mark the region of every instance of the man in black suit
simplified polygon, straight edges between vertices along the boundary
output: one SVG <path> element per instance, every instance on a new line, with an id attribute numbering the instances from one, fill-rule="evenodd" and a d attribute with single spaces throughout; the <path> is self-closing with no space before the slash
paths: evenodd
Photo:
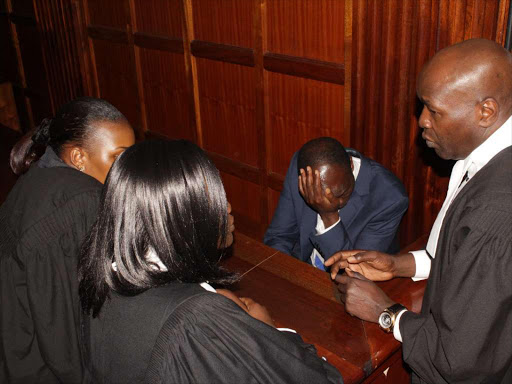
<path id="1" fill-rule="evenodd" d="M 446 199 L 433 227 L 425 250 L 394 256 L 379 252 L 348 251 L 339 253 L 325 264 L 333 266 L 331 272 L 336 281 L 347 311 L 363 320 L 378 322 L 385 331 L 392 332 L 396 339 L 403 342 L 403 358 L 413 370 L 413 383 L 512 383 L 512 55 L 496 43 L 475 38 L 441 50 L 425 66 L 418 78 L 417 93 L 424 106 L 419 123 L 428 146 L 434 149 L 441 158 L 458 160 L 453 169 Z M 428 278 L 421 314 L 414 313 L 387 297 L 372 281 L 387 280 L 394 277 Z M 340 268 L 346 268 L 347 275 L 335 275 Z"/>

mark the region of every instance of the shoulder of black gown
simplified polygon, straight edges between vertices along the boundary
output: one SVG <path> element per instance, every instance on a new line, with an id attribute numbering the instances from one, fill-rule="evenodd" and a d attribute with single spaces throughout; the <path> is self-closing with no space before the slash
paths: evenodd
<path id="1" fill-rule="evenodd" d="M 32 167 L 27 174 L 21 178 L 9 196 L 0 213 L 0 224 L 2 228 L 9 228 L 10 235 L 25 247 L 36 248 L 41 244 L 50 242 L 57 238 L 61 242 L 66 242 L 64 233 L 77 232 L 86 232 L 96 217 L 102 186 L 97 180 L 74 169 L 61 167 L 51 168 L 44 168 Z"/>
<path id="2" fill-rule="evenodd" d="M 154 383 L 176 382 L 185 383 L 191 382 L 202 383 L 342 383 L 341 375 L 336 369 L 317 355 L 314 347 L 303 342 L 299 335 L 288 332 L 281 332 L 251 317 L 233 302 L 220 295 L 207 292 L 194 296 L 183 302 L 169 317 L 162 329 L 156 343 L 146 375 L 147 382 Z"/>

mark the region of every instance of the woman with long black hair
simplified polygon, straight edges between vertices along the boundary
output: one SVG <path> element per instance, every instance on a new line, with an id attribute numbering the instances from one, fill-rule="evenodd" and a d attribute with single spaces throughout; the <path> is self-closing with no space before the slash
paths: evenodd
<path id="1" fill-rule="evenodd" d="M 233 227 L 223 186 L 217 169 L 200 148 L 187 141 L 159 141 L 141 142 L 127 150 L 114 164 L 108 176 L 100 203 L 99 216 L 84 244 L 79 265 L 79 287 L 84 316 L 84 342 L 94 382 L 102 383 L 150 382 L 155 383 L 309 383 L 342 382 L 341 377 L 335 368 L 317 356 L 315 348 L 307 344 L 294 332 L 276 330 L 267 310 L 249 299 L 238 298 L 226 291 L 215 290 L 212 286 L 231 283 L 238 278 L 217 265 L 226 247 L 231 244 Z"/>
<path id="2" fill-rule="evenodd" d="M 113 106 L 104 100 L 92 98 L 79 98 L 63 106 L 52 119 L 45 119 L 38 128 L 25 136 L 11 152 L 11 168 L 21 176 L 0 208 L 0 383 L 80 383 L 84 376 L 79 339 L 79 309 L 77 271 L 77 263 L 80 245 L 96 217 L 102 185 L 115 158 L 134 143 L 134 132 L 124 116 Z"/>

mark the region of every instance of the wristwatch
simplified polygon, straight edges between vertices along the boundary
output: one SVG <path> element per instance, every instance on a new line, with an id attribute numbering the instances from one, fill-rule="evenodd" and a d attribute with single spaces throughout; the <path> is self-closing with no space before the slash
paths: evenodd
<path id="1" fill-rule="evenodd" d="M 406 307 L 398 303 L 387 308 L 380 314 L 378 322 L 381 329 L 388 333 L 394 332 L 393 331 L 397 316 L 402 310 L 406 310 Z"/>

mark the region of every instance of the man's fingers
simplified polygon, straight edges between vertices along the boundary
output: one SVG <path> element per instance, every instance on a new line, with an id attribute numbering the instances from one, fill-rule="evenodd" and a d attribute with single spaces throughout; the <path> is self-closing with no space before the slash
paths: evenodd
<path id="1" fill-rule="evenodd" d="M 348 263 L 355 263 L 355 264 L 363 262 L 370 262 L 375 260 L 376 258 L 376 254 L 372 252 L 360 252 L 354 254 L 347 258 Z"/>
<path id="2" fill-rule="evenodd" d="M 313 171 L 311 167 L 309 166 L 307 166 L 306 173 L 307 171 L 306 180 L 306 187 L 308 191 L 308 193 L 312 193 L 313 191 Z"/>
<path id="3" fill-rule="evenodd" d="M 337 275 L 335 278 L 335 280 L 338 284 L 342 285 L 346 285 L 350 280 L 351 278 L 349 276 L 345 275 Z"/>
<path id="4" fill-rule="evenodd" d="M 338 273 L 340 269 L 344 269 L 347 268 L 348 264 L 346 261 L 343 260 L 338 262 L 331 267 L 331 278 L 334 280 Z"/>
<path id="5" fill-rule="evenodd" d="M 325 266 L 330 266 L 339 261 L 342 260 L 343 256 L 343 252 L 338 252 L 334 254 L 329 258 L 329 259 L 325 261 Z"/>
<path id="6" fill-rule="evenodd" d="M 298 183 L 299 191 L 302 197 L 303 196 L 305 199 L 305 193 L 302 186 L 302 177 L 300 174 L 298 177 Z"/>
<path id="7" fill-rule="evenodd" d="M 353 271 L 349 269 L 346 269 L 346 272 L 349 277 L 354 278 L 365 281 L 372 281 L 368 279 L 361 274 L 357 272 Z"/>
<path id="8" fill-rule="evenodd" d="M 315 194 L 317 197 L 321 197 L 323 192 L 322 193 L 322 189 L 320 181 L 320 175 L 318 171 L 316 170 L 314 173 L 314 190 Z"/>
<path id="9" fill-rule="evenodd" d="M 341 251 L 337 252 L 330 257 L 325 263 L 326 266 L 329 266 L 340 260 L 346 260 L 350 257 L 359 253 L 364 252 L 360 250 L 350 250 L 348 251 Z"/>

